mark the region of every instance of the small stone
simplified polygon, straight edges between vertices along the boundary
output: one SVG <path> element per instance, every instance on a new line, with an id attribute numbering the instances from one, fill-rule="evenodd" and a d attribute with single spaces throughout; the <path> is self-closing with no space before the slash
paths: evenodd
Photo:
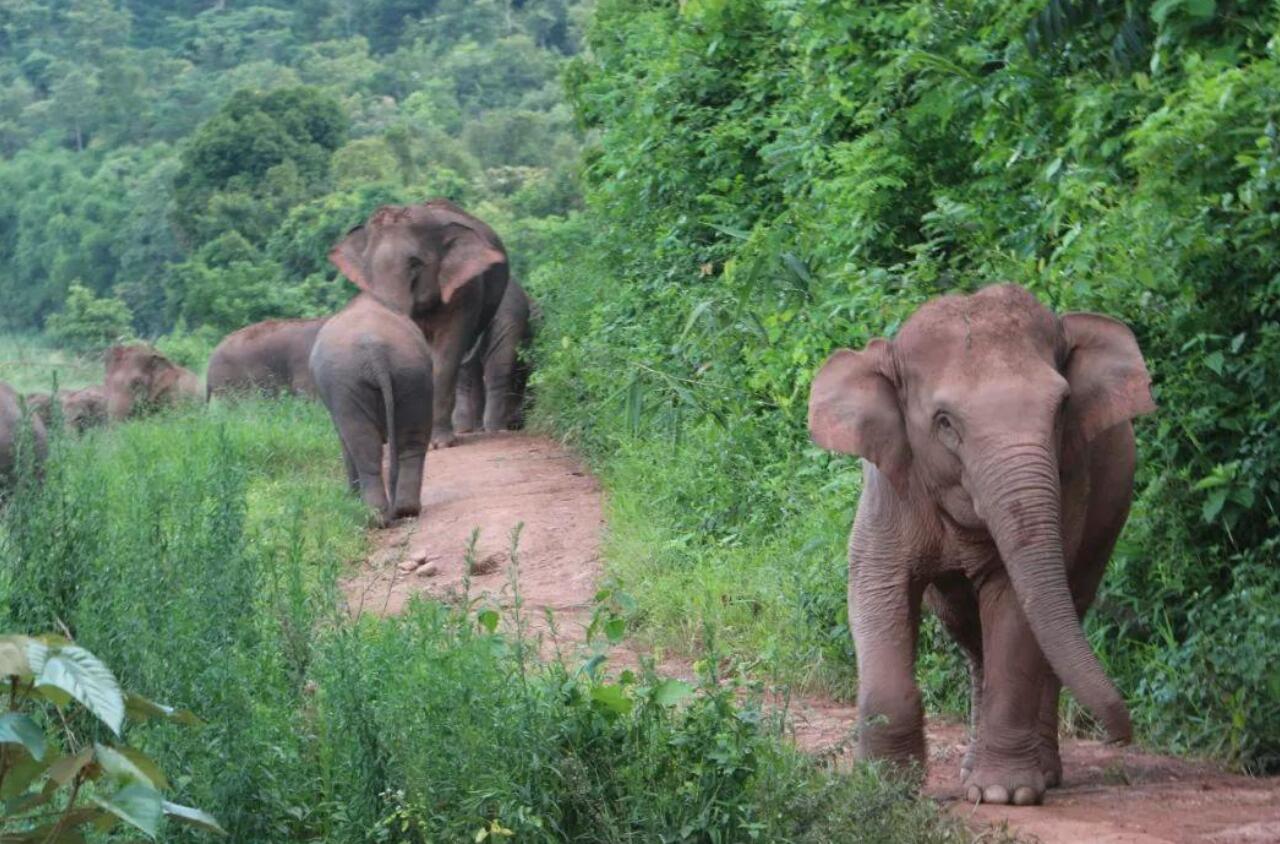
<path id="1" fill-rule="evenodd" d="M 419 577 L 433 577 L 439 574 L 439 568 L 435 562 L 425 562 L 412 573 Z"/>

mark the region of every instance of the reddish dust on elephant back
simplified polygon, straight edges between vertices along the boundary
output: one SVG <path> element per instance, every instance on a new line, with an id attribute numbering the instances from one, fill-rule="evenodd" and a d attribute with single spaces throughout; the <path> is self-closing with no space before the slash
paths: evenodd
<path id="1" fill-rule="evenodd" d="M 551 439 L 515 433 L 464 437 L 457 448 L 432 452 L 427 459 L 422 515 L 375 534 L 376 550 L 343 585 L 351 611 L 389 615 L 399 613 L 415 593 L 450 601 L 461 595 L 465 573 L 464 553 L 473 530 L 479 529 L 470 597 L 486 595 L 509 606 L 510 535 L 522 524 L 518 552 L 520 597 L 532 630 L 546 634 L 545 610 L 553 611 L 557 637 L 543 651 L 570 653 L 583 638 L 603 569 L 599 550 L 604 523 L 601 486 L 576 455 Z M 1089 842 L 1108 844 L 1280 844 L 1280 778 L 1253 778 L 1231 774 L 1212 764 L 1152 754 L 1134 746 L 1119 748 L 1092 741 L 1063 738 L 1061 745 L 1066 777 L 1061 787 L 1049 791 L 1042 806 L 975 806 L 962 802 L 959 765 L 967 742 L 965 726 L 932 719 L 927 727 L 928 776 L 924 792 L 967 822 L 978 840 L 993 840 L 990 831 L 1006 827 L 1022 840 L 1054 844 Z M 846 768 L 853 763 L 850 738 L 857 714 L 853 705 L 814 695 L 797 695 L 789 706 L 793 739 L 800 748 Z M 688 665 L 675 657 L 659 667 L 670 675 L 688 676 Z M 610 658 L 615 664 L 632 662 L 635 652 L 624 649 Z"/>

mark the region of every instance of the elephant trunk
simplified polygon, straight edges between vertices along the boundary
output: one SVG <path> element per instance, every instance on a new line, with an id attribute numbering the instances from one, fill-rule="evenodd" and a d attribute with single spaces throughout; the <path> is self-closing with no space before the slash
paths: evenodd
<path id="1" fill-rule="evenodd" d="M 995 541 L 1036 642 L 1057 675 L 1083 705 L 1101 722 L 1113 743 L 1127 743 L 1131 738 L 1131 720 L 1124 700 L 1106 674 L 1086 638 L 1069 588 L 1062 539 L 1061 492 L 1056 453 L 1043 444 L 1033 443 L 1003 447 L 978 467 L 975 499 Z"/>

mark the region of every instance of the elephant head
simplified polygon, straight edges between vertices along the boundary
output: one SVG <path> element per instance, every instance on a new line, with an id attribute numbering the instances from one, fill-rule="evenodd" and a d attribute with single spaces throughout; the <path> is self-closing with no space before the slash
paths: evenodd
<path id="1" fill-rule="evenodd" d="M 108 416 L 113 420 L 123 420 L 134 414 L 151 409 L 163 403 L 174 401 L 183 393 L 191 389 L 185 382 L 193 377 L 189 372 L 174 364 L 153 348 L 143 345 L 113 346 L 106 352 L 106 374 L 104 386 Z"/>
<path id="2" fill-rule="evenodd" d="M 1124 324 L 1100 315 L 1077 313 L 1057 317 L 1021 286 L 999 284 L 969 296 L 945 296 L 925 304 L 903 326 L 895 340 L 874 339 L 863 351 L 839 350 L 830 357 L 815 378 L 810 396 L 809 423 L 814 442 L 828 449 L 858 455 L 873 464 L 910 508 L 930 507 L 961 530 L 988 534 L 999 553 L 1039 646 L 1060 679 L 1101 722 L 1115 742 L 1131 738 L 1129 711 L 1084 637 L 1068 585 L 1062 528 L 1062 476 L 1082 457 L 1087 444 L 1104 431 L 1154 409 L 1146 367 L 1133 334 Z"/>
<path id="3" fill-rule="evenodd" d="M 385 206 L 377 210 L 366 224 L 354 228 L 329 252 L 330 261 L 351 281 L 388 308 L 413 318 L 444 307 L 471 283 L 489 271 L 507 272 L 507 258 L 500 241 L 487 226 L 446 202 L 439 200 L 411 206 Z"/>

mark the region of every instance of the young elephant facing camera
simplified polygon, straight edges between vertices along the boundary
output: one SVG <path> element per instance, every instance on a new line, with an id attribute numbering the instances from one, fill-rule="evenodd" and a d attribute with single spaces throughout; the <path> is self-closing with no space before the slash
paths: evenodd
<path id="1" fill-rule="evenodd" d="M 1064 683 L 1118 743 L 1131 739 L 1129 711 L 1084 637 L 1080 619 L 1092 601 L 1131 504 L 1136 449 L 1130 419 L 1153 410 L 1147 371 L 1134 336 L 1124 324 L 1103 316 L 1079 313 L 1057 317 L 1021 286 L 1001 284 L 967 296 L 945 296 L 921 306 L 892 341 L 874 339 L 863 351 L 838 350 L 825 363 L 812 385 L 808 420 L 814 441 L 826 448 L 864 457 L 864 487 L 851 535 L 849 601 L 859 672 L 859 756 L 924 763 L 923 714 L 913 668 L 922 601 L 935 612 L 969 657 L 972 687 L 971 749 L 963 764 L 967 798 L 992 803 L 1034 804 L 1062 778 L 1057 740 L 1059 691 Z"/>

